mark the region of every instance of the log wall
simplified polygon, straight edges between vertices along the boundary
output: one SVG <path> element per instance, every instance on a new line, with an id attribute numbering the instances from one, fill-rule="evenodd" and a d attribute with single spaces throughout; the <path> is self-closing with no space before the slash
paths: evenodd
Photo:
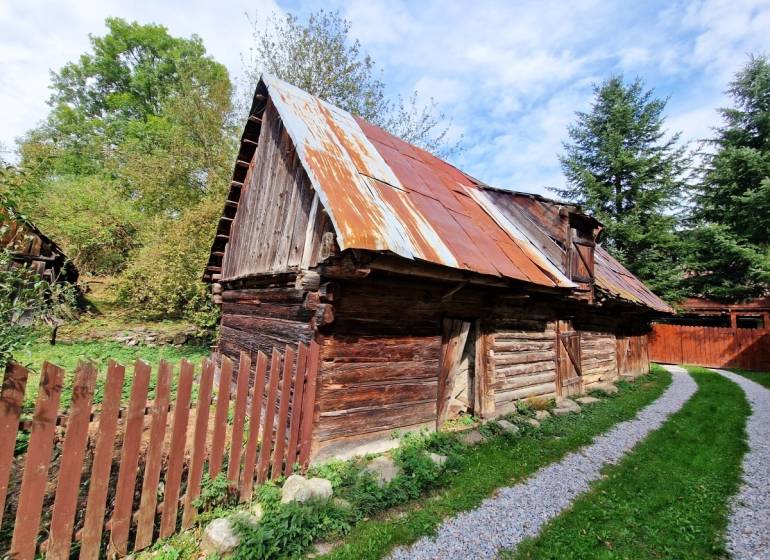
<path id="1" fill-rule="evenodd" d="M 555 346 L 556 336 L 554 321 L 531 321 L 499 326 L 495 329 L 493 346 L 494 358 L 494 381 L 495 415 L 507 414 L 514 409 L 517 401 L 529 397 L 543 397 L 550 398 L 556 396 L 556 355 Z"/>
<path id="2" fill-rule="evenodd" d="M 581 331 L 581 354 L 583 370 L 583 390 L 588 391 L 596 384 L 613 380 L 618 377 L 618 369 L 616 357 L 616 338 L 614 333 L 595 330 Z"/>

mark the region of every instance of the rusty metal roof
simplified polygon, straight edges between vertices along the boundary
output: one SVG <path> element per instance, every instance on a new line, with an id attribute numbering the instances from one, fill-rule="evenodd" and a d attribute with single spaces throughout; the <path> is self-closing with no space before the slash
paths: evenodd
<path id="1" fill-rule="evenodd" d="M 385 132 L 378 128 L 289 84 L 264 75 L 263 80 L 315 189 L 335 227 L 341 249 L 359 249 L 390 252 L 409 259 L 420 260 L 483 274 L 523 281 L 543 286 L 568 288 L 575 286 L 559 269 L 551 264 L 519 229 L 497 213 L 477 182 L 446 162 Z"/>
<path id="2" fill-rule="evenodd" d="M 674 313 L 674 309 L 657 296 L 642 282 L 613 257 L 602 246 L 597 246 L 595 252 L 595 280 L 597 287 L 608 292 L 614 296 L 637 304 L 646 306 L 663 313 Z"/>
<path id="3" fill-rule="evenodd" d="M 519 224 L 516 217 L 498 207 L 491 188 L 424 150 L 414 146 L 351 114 L 274 77 L 263 75 L 258 91 L 266 89 L 279 114 L 310 180 L 334 226 L 340 248 L 388 252 L 407 258 L 548 287 L 571 288 L 576 286 L 542 250 L 532 237 L 531 224 Z M 602 248 L 597 247 L 595 269 L 597 286 L 616 297 L 663 312 L 673 311 Z"/>

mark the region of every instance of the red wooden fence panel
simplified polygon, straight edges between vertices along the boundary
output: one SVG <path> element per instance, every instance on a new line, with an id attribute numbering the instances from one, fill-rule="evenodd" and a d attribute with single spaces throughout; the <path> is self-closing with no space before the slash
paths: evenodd
<path id="1" fill-rule="evenodd" d="M 239 477 L 241 461 L 241 453 L 243 441 L 243 431 L 245 422 L 246 410 L 246 403 L 248 394 L 251 360 L 247 353 L 241 352 L 239 358 L 239 367 L 236 388 L 236 393 L 234 409 L 233 422 L 227 477 L 230 480 L 232 488 L 236 486 Z"/>
<path id="2" fill-rule="evenodd" d="M 108 365 L 106 381 L 94 451 L 87 502 L 85 519 L 82 532 L 80 560 L 97 560 L 99 556 L 109 486 L 114 444 L 121 403 L 121 395 L 125 371 L 123 366 L 111 360 Z"/>
<path id="3" fill-rule="evenodd" d="M 197 404 L 192 456 L 189 470 L 182 522 L 182 526 L 185 530 L 192 525 L 196 514 L 193 502 L 198 498 L 205 457 L 208 424 L 213 378 L 214 364 L 206 358 L 203 365 L 199 389 L 199 395 Z"/>
<path id="4" fill-rule="evenodd" d="M 257 448 L 265 383 L 267 363 L 267 356 L 259 351 L 257 361 L 250 413 L 248 438 L 243 461 L 244 465 L 241 478 L 240 501 L 247 501 L 251 499 L 254 477 L 254 473 L 257 456 Z"/>
<path id="5" fill-rule="evenodd" d="M 208 474 L 213 477 L 221 468 L 225 452 L 229 453 L 227 477 L 242 502 L 251 499 L 254 483 L 291 473 L 296 462 L 306 469 L 311 449 L 319 354 L 317 343 L 286 347 L 284 355 L 274 348 L 268 373 L 268 355 L 257 353 L 250 404 L 251 357 L 241 352 L 235 388 L 232 427 L 228 427 L 233 372 L 231 359 L 222 357 L 222 375 L 215 404 L 212 400 L 214 361 L 203 360 L 194 422 L 190 422 L 194 367 L 182 359 L 176 384 L 172 381 L 174 370 L 166 361 L 159 364 L 153 400 L 147 401 L 152 368 L 142 361 L 136 361 L 130 395 L 125 410 L 120 403 L 126 368 L 113 361 L 109 361 L 102 405 L 93 408 L 92 403 L 98 372 L 91 364 L 78 365 L 69 411 L 58 416 L 64 371 L 45 362 L 31 429 L 31 439 L 22 468 L 13 455 L 26 384 L 27 370 L 13 363 L 7 368 L 0 398 L 0 426 L 5 436 L 0 443 L 0 514 L 10 480 L 22 479 L 9 554 L 22 560 L 34 558 L 42 535 L 50 537 L 40 548 L 50 559 L 68 559 L 72 553 L 72 539 L 80 541 L 80 559 L 93 560 L 111 554 L 125 555 L 131 543 L 134 551 L 144 549 L 156 539 L 155 522 L 160 511 L 159 538 L 174 533 L 181 508 L 183 528 L 191 526 L 197 513 L 194 503 L 199 495 L 202 477 L 209 457 Z M 83 517 L 77 515 L 83 476 L 89 481 Z M 52 497 L 51 516 L 41 528 L 42 506 Z M 185 467 L 188 473 L 183 506 L 179 503 Z M 140 493 L 136 493 L 138 467 L 144 463 Z M 164 482 L 164 503 L 157 505 L 160 481 Z M 102 549 L 104 529 L 109 531 L 108 552 Z M 58 420 L 63 427 L 63 439 L 56 439 Z M 212 407 L 216 408 L 213 427 L 208 422 Z M 111 519 L 105 524 L 105 513 L 112 502 Z M 136 535 L 129 543 L 135 521 Z M 12 479 L 14 467 L 21 472 Z M 191 452 L 185 455 L 189 439 Z M 113 474 L 116 452 L 119 457 Z M 83 474 L 84 464 L 91 470 Z"/>
<path id="6" fill-rule="evenodd" d="M 166 431 L 169 399 L 170 365 L 162 360 L 158 368 L 155 392 L 151 413 L 151 424 L 149 445 L 146 458 L 140 505 L 137 520 L 137 529 L 134 547 L 135 551 L 143 549 L 152 544 L 152 540 L 157 503 L 157 495 L 162 463 L 162 454 Z"/>
<path id="7" fill-rule="evenodd" d="M 126 419 L 119 471 L 117 483 L 114 509 L 110 526 L 110 547 L 117 554 L 124 556 L 128 551 L 128 540 L 132 517 L 133 501 L 140 454 L 140 446 L 144 421 L 144 410 L 146 406 L 150 373 L 150 365 L 138 359 L 134 366 L 134 376 Z"/>
<path id="8" fill-rule="evenodd" d="M 220 374 L 220 380 L 218 388 L 216 410 L 215 414 L 209 468 L 209 475 L 212 479 L 218 475 L 221 469 L 226 439 L 227 420 L 230 401 L 230 394 L 232 378 L 232 361 L 226 356 L 222 358 Z"/>
<path id="9" fill-rule="evenodd" d="M 160 537 L 164 538 L 170 536 L 175 531 L 179 506 L 179 493 L 185 455 L 193 374 L 193 367 L 191 363 L 182 359 L 175 403 L 171 440 L 169 446 L 169 460 L 165 482 L 165 489 L 160 530 Z"/>
<path id="10" fill-rule="evenodd" d="M 78 365 L 62 450 L 51 523 L 51 528 L 46 557 L 52 560 L 65 560 L 69 558 L 84 458 L 88 436 L 92 400 L 96 381 L 97 371 L 91 364 L 82 363 Z"/>
<path id="11" fill-rule="evenodd" d="M 52 452 L 64 372 L 61 368 L 45 361 L 41 374 L 41 378 L 24 469 L 10 552 L 16 560 L 32 560 L 35 556 L 42 507 L 48 480 L 48 473 Z"/>
<path id="12" fill-rule="evenodd" d="M 723 328 L 661 324 L 654 324 L 649 339 L 648 349 L 651 361 L 665 363 L 690 364 L 708 367 L 724 367 L 766 371 L 770 371 L 770 330 L 762 329 Z"/>
<path id="13" fill-rule="evenodd" d="M 0 397 L 0 434 L 4 434 L 0 441 L 0 528 L 2 524 L 2 520 L 5 508 L 5 503 L 12 463 L 13 463 L 16 438 L 19 425 L 19 420 L 25 392 L 28 375 L 28 370 L 17 363 L 9 363 L 6 367 Z"/>
<path id="14" fill-rule="evenodd" d="M 270 384 L 266 402 L 265 403 L 265 419 L 262 438 L 257 476 L 257 482 L 261 484 L 266 480 L 268 472 L 274 434 L 273 430 L 275 414 L 275 408 L 278 384 L 281 374 L 280 370 L 282 357 L 277 348 L 273 348 L 270 372 Z"/>

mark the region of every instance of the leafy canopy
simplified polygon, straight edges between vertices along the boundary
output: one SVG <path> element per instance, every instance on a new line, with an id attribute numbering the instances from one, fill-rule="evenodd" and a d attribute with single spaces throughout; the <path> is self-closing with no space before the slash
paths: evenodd
<path id="1" fill-rule="evenodd" d="M 569 141 L 564 143 L 565 152 L 560 159 L 568 183 L 564 189 L 554 189 L 560 196 L 584 207 L 605 225 L 604 242 L 610 252 L 663 297 L 677 299 L 681 272 L 678 260 L 679 242 L 674 230 L 677 220 L 674 213 L 686 186 L 685 175 L 690 161 L 684 147 L 678 145 L 679 134 L 668 136 L 664 127 L 666 100 L 655 97 L 653 90 L 646 90 L 640 78 L 626 84 L 621 76 L 614 76 L 594 88 L 594 100 L 589 112 L 577 112 L 577 121 L 568 129 Z"/>

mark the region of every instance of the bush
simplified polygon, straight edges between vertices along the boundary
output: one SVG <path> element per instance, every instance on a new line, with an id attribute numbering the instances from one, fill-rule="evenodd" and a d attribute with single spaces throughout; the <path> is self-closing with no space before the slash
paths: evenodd
<path id="1" fill-rule="evenodd" d="M 145 246 L 141 249 L 122 275 L 118 288 L 118 301 L 133 309 L 136 316 L 141 319 L 184 318 L 203 328 L 212 328 L 218 323 L 219 309 L 212 304 L 208 287 L 201 279 L 208 257 L 218 218 L 222 209 L 221 199 L 211 196 L 176 218 L 161 221 Z"/>

